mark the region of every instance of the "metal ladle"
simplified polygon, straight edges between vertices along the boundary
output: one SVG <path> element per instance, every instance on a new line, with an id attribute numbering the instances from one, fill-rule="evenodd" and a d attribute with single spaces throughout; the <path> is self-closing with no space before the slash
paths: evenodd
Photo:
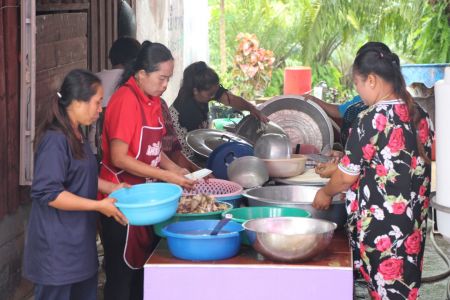
<path id="1" fill-rule="evenodd" d="M 231 220 L 232 216 L 232 214 L 225 214 L 225 217 L 217 223 L 213 230 L 211 231 L 210 235 L 217 235 L 224 226 Z"/>

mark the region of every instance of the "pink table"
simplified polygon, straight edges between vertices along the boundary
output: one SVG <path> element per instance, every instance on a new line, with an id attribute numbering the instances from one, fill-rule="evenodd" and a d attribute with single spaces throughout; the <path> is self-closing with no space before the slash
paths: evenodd
<path id="1" fill-rule="evenodd" d="M 193 299 L 198 300 L 207 299 L 222 300 L 238 299 L 259 300 L 270 299 L 291 300 L 306 299 L 311 300 L 318 299 L 322 300 L 326 299 L 343 300 L 353 299 L 353 275 L 351 263 L 351 254 L 345 233 L 337 231 L 328 249 L 320 256 L 309 262 L 293 264 L 276 263 L 269 260 L 265 260 L 250 247 L 243 246 L 237 256 L 227 260 L 206 262 L 196 262 L 180 260 L 173 257 L 168 250 L 166 241 L 162 240 L 144 267 L 144 300 L 162 299 L 167 300 Z"/>

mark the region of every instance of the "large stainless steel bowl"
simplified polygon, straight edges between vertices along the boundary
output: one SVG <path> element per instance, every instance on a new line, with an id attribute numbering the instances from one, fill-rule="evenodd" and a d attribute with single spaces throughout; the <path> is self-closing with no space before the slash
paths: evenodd
<path id="1" fill-rule="evenodd" d="M 250 243 L 254 249 L 265 257 L 272 260 L 287 262 L 304 261 L 312 258 L 323 252 L 330 243 L 336 228 L 336 224 L 328 221 L 323 220 L 291 217 L 276 217 L 274 218 L 265 218 L 246 221 L 243 226 L 249 239 Z"/>
<path id="2" fill-rule="evenodd" d="M 262 135 L 256 142 L 254 148 L 254 154 L 258 157 L 264 159 L 287 159 L 291 157 L 291 151 L 292 153 L 291 144 L 289 138 L 287 135 L 275 133 L 268 133 Z"/>
<path id="3" fill-rule="evenodd" d="M 281 185 L 279 186 L 271 186 L 254 188 L 246 191 L 242 194 L 249 200 L 249 206 L 271 206 L 294 207 L 306 210 L 310 212 L 312 218 L 328 220 L 335 223 L 341 228 L 346 223 L 347 215 L 344 201 L 340 199 L 340 195 L 335 196 L 328 210 L 317 210 L 312 207 L 312 203 L 316 193 L 320 187 L 314 186 Z"/>

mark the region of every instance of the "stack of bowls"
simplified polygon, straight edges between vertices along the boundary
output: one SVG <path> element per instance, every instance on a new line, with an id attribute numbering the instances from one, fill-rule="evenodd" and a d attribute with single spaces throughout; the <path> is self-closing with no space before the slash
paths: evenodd
<path id="1" fill-rule="evenodd" d="M 255 148 L 255 156 L 262 159 L 266 165 L 270 177 L 280 177 L 282 178 L 296 176 L 304 172 L 307 159 L 307 157 L 302 155 L 292 155 L 292 147 L 288 136 L 283 134 L 271 133 L 264 134 L 256 141 Z"/>

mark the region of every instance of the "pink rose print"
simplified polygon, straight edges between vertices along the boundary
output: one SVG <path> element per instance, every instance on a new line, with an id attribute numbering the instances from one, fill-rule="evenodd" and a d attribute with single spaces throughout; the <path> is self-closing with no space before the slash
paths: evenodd
<path id="1" fill-rule="evenodd" d="M 380 295 L 375 291 L 370 291 L 370 295 L 372 299 L 373 300 L 380 300 L 382 299 Z"/>
<path id="2" fill-rule="evenodd" d="M 357 231 L 360 232 L 362 227 L 362 220 L 358 220 L 356 226 L 357 224 Z"/>
<path id="3" fill-rule="evenodd" d="M 360 254 L 362 257 L 365 256 L 365 247 L 363 243 L 361 241 L 359 244 L 359 250 Z"/>
<path id="4" fill-rule="evenodd" d="M 368 274 L 364 269 L 361 265 L 361 267 L 359 269 L 360 272 L 363 277 L 366 281 L 366 282 L 370 282 L 371 279 L 370 278 Z"/>
<path id="5" fill-rule="evenodd" d="M 367 144 L 363 147 L 362 146 L 363 155 L 364 159 L 369 160 L 371 160 L 374 155 L 376 151 L 375 147 L 371 143 Z"/>
<path id="6" fill-rule="evenodd" d="M 354 212 L 358 210 L 358 202 L 355 200 L 353 200 L 350 204 L 350 208 L 351 212 Z"/>
<path id="7" fill-rule="evenodd" d="M 348 156 L 346 155 L 345 155 L 341 158 L 341 162 L 344 166 L 348 166 L 350 164 L 350 160 Z"/>
<path id="8" fill-rule="evenodd" d="M 395 214 L 399 215 L 404 213 L 406 209 L 406 207 L 405 202 L 401 201 L 402 202 L 395 202 L 392 204 L 393 214 Z"/>
<path id="9" fill-rule="evenodd" d="M 409 295 L 408 296 L 407 300 L 416 300 L 418 296 L 419 290 L 418 288 L 412 288 L 410 291 Z"/>
<path id="10" fill-rule="evenodd" d="M 429 208 L 429 199 L 427 196 L 423 202 L 423 208 Z"/>
<path id="11" fill-rule="evenodd" d="M 406 253 L 410 255 L 417 255 L 420 251 L 421 249 L 422 233 L 420 230 L 416 230 L 405 240 Z"/>
<path id="12" fill-rule="evenodd" d="M 359 181 L 360 181 L 358 177 L 357 181 L 356 181 L 351 185 L 350 189 L 353 191 L 357 190 L 359 186 Z"/>
<path id="13" fill-rule="evenodd" d="M 378 272 L 383 276 L 384 280 L 389 281 L 395 280 L 397 279 L 401 279 L 404 271 L 403 270 L 403 260 L 401 259 L 394 258 L 390 258 L 381 262 L 378 268 Z"/>
<path id="14" fill-rule="evenodd" d="M 380 132 L 384 130 L 386 126 L 387 120 L 387 119 L 384 115 L 380 114 L 376 114 L 375 117 L 375 125 L 376 129 Z"/>
<path id="15" fill-rule="evenodd" d="M 380 164 L 376 166 L 376 174 L 380 177 L 386 176 L 387 175 L 387 171 L 385 167 L 383 167 L 385 166 Z"/>
<path id="16" fill-rule="evenodd" d="M 405 145 L 405 139 L 404 137 L 402 128 L 397 128 L 393 129 L 392 133 L 389 139 L 388 147 L 390 148 L 391 152 L 392 153 L 396 153 L 404 149 Z"/>
<path id="17" fill-rule="evenodd" d="M 423 144 L 425 144 L 428 138 L 428 136 L 429 130 L 427 121 L 423 117 L 420 122 L 418 128 L 420 142 Z"/>
<path id="18" fill-rule="evenodd" d="M 381 236 L 375 240 L 376 245 L 376 249 L 381 252 L 383 252 L 390 249 L 392 245 L 390 238 L 387 236 Z"/>
<path id="19" fill-rule="evenodd" d="M 416 169 L 417 165 L 417 157 L 415 156 L 413 156 L 411 160 L 411 167 L 412 169 Z"/>
<path id="20" fill-rule="evenodd" d="M 400 120 L 404 122 L 409 122 L 410 118 L 409 116 L 409 112 L 408 108 L 406 104 L 398 104 L 400 105 L 395 105 L 394 108 L 395 114 L 399 116 Z"/>
<path id="21" fill-rule="evenodd" d="M 425 186 L 423 185 L 422 184 L 419 188 L 419 194 L 420 196 L 424 196 L 427 190 Z"/>

